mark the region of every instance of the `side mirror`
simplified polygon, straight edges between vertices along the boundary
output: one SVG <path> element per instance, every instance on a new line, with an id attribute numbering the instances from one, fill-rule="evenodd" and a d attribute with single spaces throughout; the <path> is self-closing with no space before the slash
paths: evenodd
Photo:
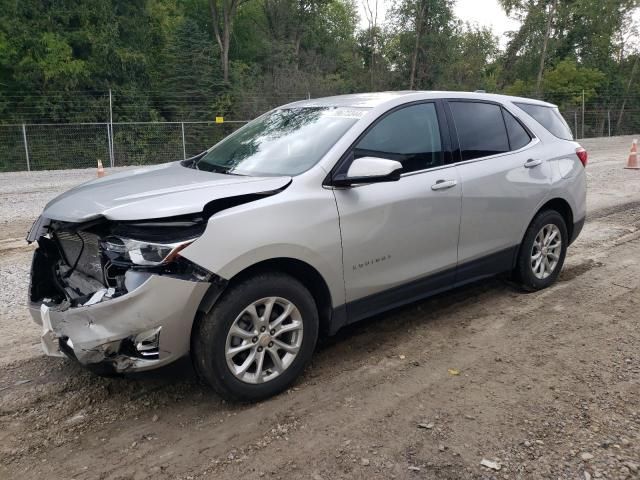
<path id="1" fill-rule="evenodd" d="M 332 182 L 335 186 L 350 186 L 356 184 L 361 184 L 385 182 L 398 181 L 403 168 L 400 162 L 393 160 L 385 159 L 374 157 L 361 157 L 352 162 L 346 174 L 337 175 Z"/>

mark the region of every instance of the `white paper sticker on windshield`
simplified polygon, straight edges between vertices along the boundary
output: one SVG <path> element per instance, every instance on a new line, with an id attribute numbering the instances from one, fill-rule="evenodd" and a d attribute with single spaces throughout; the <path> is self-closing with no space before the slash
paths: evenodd
<path id="1" fill-rule="evenodd" d="M 352 118 L 357 119 L 361 118 L 367 113 L 367 109 L 361 109 L 345 107 L 338 107 L 334 108 L 330 108 L 326 110 L 325 115 L 327 117 Z"/>

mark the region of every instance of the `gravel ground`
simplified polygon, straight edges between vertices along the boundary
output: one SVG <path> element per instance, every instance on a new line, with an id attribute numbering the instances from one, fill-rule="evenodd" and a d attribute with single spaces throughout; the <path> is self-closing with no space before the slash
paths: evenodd
<path id="1" fill-rule="evenodd" d="M 113 379 L 97 378 L 67 360 L 46 358 L 39 351 L 39 333 L 23 308 L 31 250 L 18 241 L 50 197 L 93 176 L 94 171 L 74 171 L 0 174 L 0 329 L 0 478 L 136 479 L 141 478 L 314 478 L 539 479 L 640 478 L 640 187 L 640 172 L 622 169 L 632 137 L 586 140 L 582 143 L 590 151 L 588 221 L 579 240 L 571 247 L 559 283 L 544 291 L 525 295 L 500 279 L 481 282 L 380 316 L 347 329 L 320 344 L 312 365 L 295 387 L 273 399 L 254 405 L 228 405 L 196 382 L 187 360 L 159 371 Z"/>
<path id="2" fill-rule="evenodd" d="M 47 202 L 59 194 L 75 186 L 96 178 L 96 169 L 79 169 L 77 170 L 56 170 L 48 171 L 0 173 L 0 229 L 2 233 L 0 241 L 12 238 L 24 238 L 28 229 L 43 209 Z M 105 169 L 107 173 L 125 170 L 131 166 L 111 169 Z"/>

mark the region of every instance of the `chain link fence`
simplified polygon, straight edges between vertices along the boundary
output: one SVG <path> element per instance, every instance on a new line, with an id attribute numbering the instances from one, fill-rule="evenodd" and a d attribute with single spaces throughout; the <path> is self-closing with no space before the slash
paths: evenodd
<path id="1" fill-rule="evenodd" d="M 246 122 L 242 121 L 222 122 L 139 122 L 97 123 L 43 124 L 0 125 L 0 171 L 29 171 L 95 167 L 98 159 L 102 161 L 104 166 L 125 166 L 155 164 L 184 159 L 201 152 L 231 133 Z"/>
<path id="2" fill-rule="evenodd" d="M 576 139 L 628 135 L 636 134 L 640 129 L 640 110 L 636 109 L 621 112 L 603 108 L 596 108 L 584 111 L 584 117 L 581 109 L 565 109 L 561 108 L 560 111 L 570 126 Z"/>
<path id="3" fill-rule="evenodd" d="M 156 164 L 188 158 L 203 151 L 234 131 L 247 121 L 225 121 L 220 123 L 210 121 L 160 122 L 47 123 L 0 124 L 0 172 L 86 168 L 96 167 L 97 160 L 102 160 L 104 166 L 126 166 Z M 576 139 L 620 135 L 636 134 L 640 129 L 640 109 L 631 107 L 637 103 L 635 99 L 626 96 L 627 108 L 605 108 L 595 103 L 576 106 L 567 105 L 555 98 L 549 100 L 560 105 L 561 112 L 572 129 Z"/>

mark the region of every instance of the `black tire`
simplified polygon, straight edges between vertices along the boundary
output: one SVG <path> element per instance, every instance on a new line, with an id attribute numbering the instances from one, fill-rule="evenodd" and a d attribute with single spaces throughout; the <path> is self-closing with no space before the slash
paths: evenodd
<path id="1" fill-rule="evenodd" d="M 514 278 L 525 290 L 530 292 L 540 290 L 548 287 L 556 281 L 562 268 L 565 258 L 569 240 L 567 228 L 565 221 L 562 215 L 554 210 L 546 210 L 537 214 L 532 221 L 527 230 L 519 250 L 516 266 L 514 273 Z M 531 258 L 534 244 L 536 237 L 543 227 L 551 224 L 557 227 L 561 236 L 561 247 L 558 262 L 550 275 L 542 279 L 535 276 L 531 263 Z"/>
<path id="2" fill-rule="evenodd" d="M 257 401 L 275 395 L 290 386 L 301 374 L 311 358 L 317 341 L 319 325 L 318 310 L 313 297 L 299 281 L 288 275 L 280 273 L 262 273 L 231 286 L 216 303 L 209 313 L 201 317 L 195 326 L 192 335 L 192 361 L 199 376 L 224 398 L 233 401 Z M 227 364 L 225 353 L 227 337 L 229 330 L 238 316 L 247 306 L 263 298 L 276 296 L 286 299 L 293 303 L 300 313 L 303 326 L 302 342 L 297 354 L 290 365 L 278 376 L 263 383 L 246 383 L 235 376 Z"/>

